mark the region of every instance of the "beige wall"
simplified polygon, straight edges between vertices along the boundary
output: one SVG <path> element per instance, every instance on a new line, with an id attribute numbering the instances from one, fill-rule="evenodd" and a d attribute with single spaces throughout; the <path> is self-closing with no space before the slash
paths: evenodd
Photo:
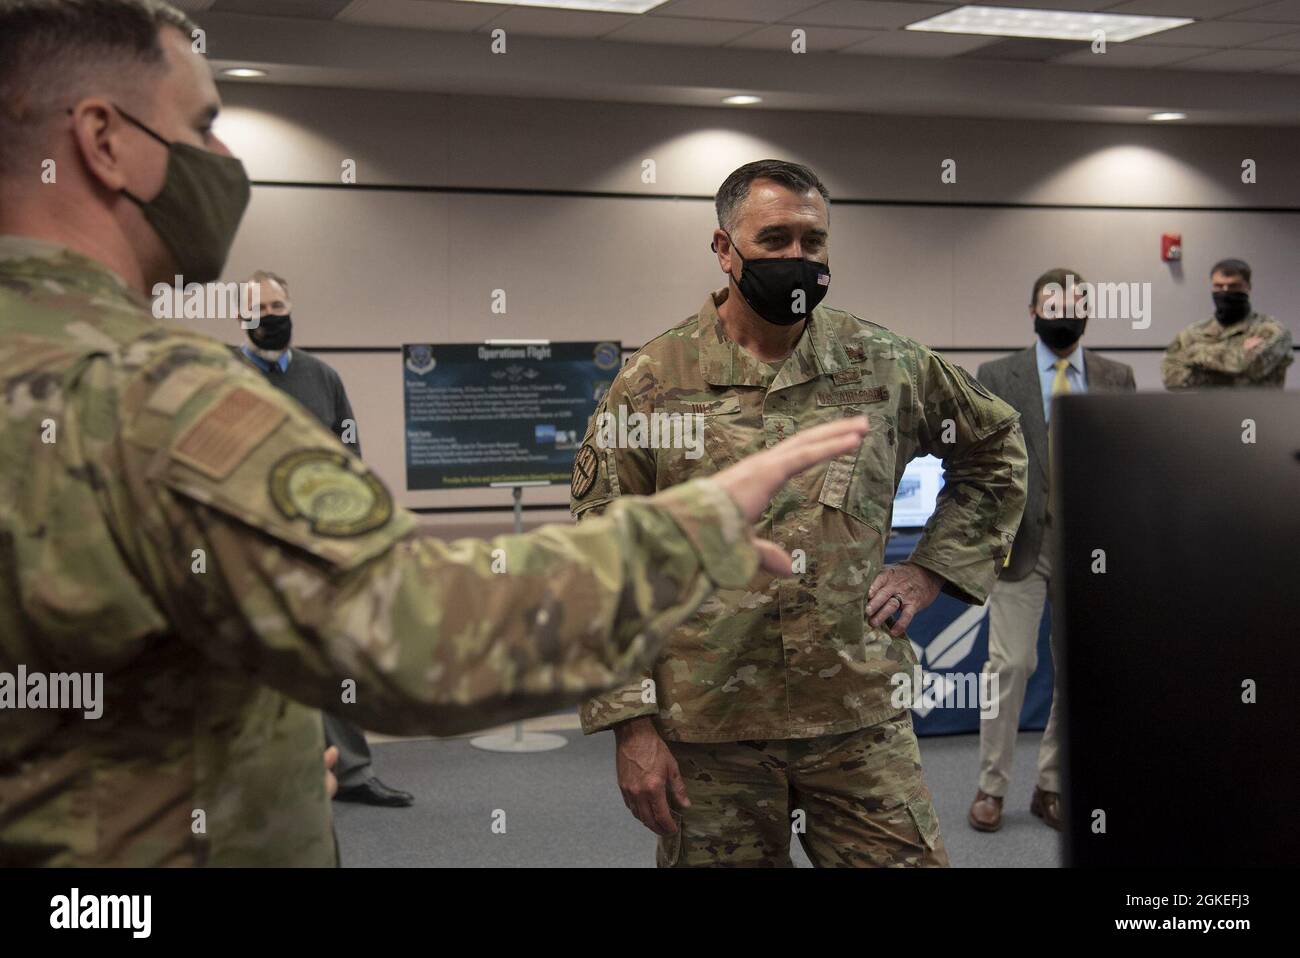
<path id="1" fill-rule="evenodd" d="M 830 301 L 933 346 L 985 349 L 951 354 L 967 367 L 1032 340 L 1025 304 L 1033 277 L 1049 266 L 1071 266 L 1093 281 L 1151 283 L 1151 328 L 1138 331 L 1123 321 L 1093 322 L 1086 342 L 1096 347 L 1147 347 L 1149 351 L 1108 354 L 1133 365 L 1141 388 L 1159 388 L 1159 350 L 1181 326 L 1210 314 L 1206 271 L 1217 257 L 1239 255 L 1254 264 L 1256 304 L 1299 329 L 1292 307 L 1300 298 L 1300 272 L 1292 266 L 1300 240 L 1300 213 L 1235 211 L 1238 207 L 1300 206 L 1300 188 L 1287 157 L 1300 151 L 1300 131 L 1024 123 L 740 111 L 225 85 L 228 110 L 217 128 L 260 184 L 232 254 L 227 279 L 264 266 L 291 279 L 297 342 L 304 346 L 379 347 L 411 342 L 472 342 L 491 337 L 610 338 L 637 345 L 694 311 L 722 277 L 706 246 L 714 223 L 710 197 L 727 171 L 768 154 L 798 159 L 817 167 L 836 198 L 959 205 L 833 205 Z M 405 492 L 400 358 L 396 353 L 342 352 L 323 356 L 341 372 L 357 413 L 367 458 L 408 506 L 508 505 L 505 491 Z M 1157 258 L 1161 232 L 1182 232 L 1188 259 L 1174 271 Z M 439 521 L 453 534 L 501 528 L 502 515 L 463 515 Z M 490 189 L 498 192 L 386 191 L 366 188 L 394 184 Z M 971 203 L 1073 204 L 1106 209 L 977 207 Z M 1258 163 L 1259 184 L 1240 184 L 1240 161 L 1248 156 Z M 591 191 L 631 196 L 507 194 L 501 190 Z M 525 501 L 563 503 L 563 490 L 527 490 Z M 957 159 L 958 184 L 939 183 L 940 162 Z M 343 161 L 356 161 L 358 185 L 338 186 Z M 489 312 L 493 289 L 506 290 L 507 314 Z M 1163 205 L 1225 207 L 1214 211 L 1136 209 Z M 640 180 L 646 159 L 655 161 L 656 182 Z"/>

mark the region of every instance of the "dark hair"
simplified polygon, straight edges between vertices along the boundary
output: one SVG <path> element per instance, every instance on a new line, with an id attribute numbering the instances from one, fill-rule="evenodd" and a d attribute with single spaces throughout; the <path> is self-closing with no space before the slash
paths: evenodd
<path id="1" fill-rule="evenodd" d="M 1046 286 L 1053 283 L 1065 289 L 1069 277 L 1073 276 L 1076 287 L 1085 281 L 1077 271 L 1067 268 L 1058 267 L 1046 271 L 1035 280 L 1031 291 L 1030 308 L 1037 308 L 1040 291 Z"/>
<path id="2" fill-rule="evenodd" d="M 1230 258 L 1221 260 L 1214 265 L 1209 273 L 1211 277 L 1216 273 L 1222 273 L 1228 277 L 1239 276 L 1249 285 L 1251 281 L 1251 268 L 1244 260 Z"/>
<path id="3" fill-rule="evenodd" d="M 166 60 L 159 34 L 163 26 L 172 26 L 189 35 L 198 28 L 185 14 L 161 0 L 3 0 L 0 4 L 0 168 L 13 168 L 24 149 L 30 150 L 40 127 L 72 104 L 67 101 L 96 92 L 122 89 L 136 82 L 141 68 L 160 67 Z"/>
<path id="4" fill-rule="evenodd" d="M 802 193 L 815 188 L 829 206 L 830 194 L 815 172 L 803 165 L 791 162 L 773 159 L 765 159 L 746 164 L 733 171 L 724 181 L 715 195 L 715 205 L 719 226 L 729 231 L 733 224 L 736 210 L 747 197 L 753 181 L 761 178 L 773 180 L 794 191 Z"/>

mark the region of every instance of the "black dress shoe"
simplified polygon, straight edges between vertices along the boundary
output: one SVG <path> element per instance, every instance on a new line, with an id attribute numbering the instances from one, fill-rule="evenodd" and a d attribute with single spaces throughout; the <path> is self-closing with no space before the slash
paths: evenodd
<path id="1" fill-rule="evenodd" d="M 335 801 L 359 803 L 389 807 L 403 807 L 412 805 L 415 799 L 412 794 L 389 787 L 376 778 L 372 778 L 359 785 L 339 788 L 335 796 Z"/>

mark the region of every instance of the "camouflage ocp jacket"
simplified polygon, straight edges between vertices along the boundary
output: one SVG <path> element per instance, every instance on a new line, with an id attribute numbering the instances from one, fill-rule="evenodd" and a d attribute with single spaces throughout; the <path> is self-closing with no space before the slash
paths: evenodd
<path id="1" fill-rule="evenodd" d="M 853 731 L 898 714 L 891 676 L 910 672 L 917 659 L 908 640 L 871 627 L 864 616 L 869 585 L 882 569 L 895 489 L 908 461 L 930 453 L 945 460 L 945 481 L 936 510 L 909 560 L 943 576 L 946 591 L 970 603 L 984 602 L 1018 528 L 1025 501 L 1027 458 L 1016 412 L 960 368 L 911 340 L 842 310 L 817 306 L 792 355 L 780 365 L 764 364 L 726 337 L 717 314 L 726 289 L 708 297 L 698 314 L 646 344 L 619 372 L 591 421 L 576 462 L 589 465 L 593 480 L 574 483 L 571 511 L 580 519 L 597 514 L 620 496 L 647 494 L 708 475 L 797 431 L 844 416 L 866 414 L 872 429 L 858 450 L 798 476 L 779 492 L 758 527 L 759 534 L 784 546 L 796 559 L 797 577 L 780 581 L 760 572 L 744 588 L 719 590 L 670 637 L 653 668 L 622 689 L 588 700 L 580 710 L 584 730 L 591 734 L 637 716 L 654 716 L 665 739 L 695 742 L 812 737 Z"/>

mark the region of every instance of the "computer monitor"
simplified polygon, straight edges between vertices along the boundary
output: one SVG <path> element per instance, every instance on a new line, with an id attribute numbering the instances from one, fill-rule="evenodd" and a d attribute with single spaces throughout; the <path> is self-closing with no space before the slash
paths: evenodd
<path id="1" fill-rule="evenodd" d="M 1219 389 L 1189 394 L 1083 395 L 1057 398 L 1051 412 L 1053 522 L 1058 530 L 1051 588 L 1063 692 L 1067 863 L 1074 865 L 1300 865 L 1300 834 L 1294 806 L 1300 783 L 1300 393 Z"/>
<path id="2" fill-rule="evenodd" d="M 933 455 L 916 458 L 908 464 L 900 481 L 894 500 L 891 526 L 896 529 L 917 528 L 924 526 L 935 509 L 937 496 L 943 484 L 943 462 Z"/>

